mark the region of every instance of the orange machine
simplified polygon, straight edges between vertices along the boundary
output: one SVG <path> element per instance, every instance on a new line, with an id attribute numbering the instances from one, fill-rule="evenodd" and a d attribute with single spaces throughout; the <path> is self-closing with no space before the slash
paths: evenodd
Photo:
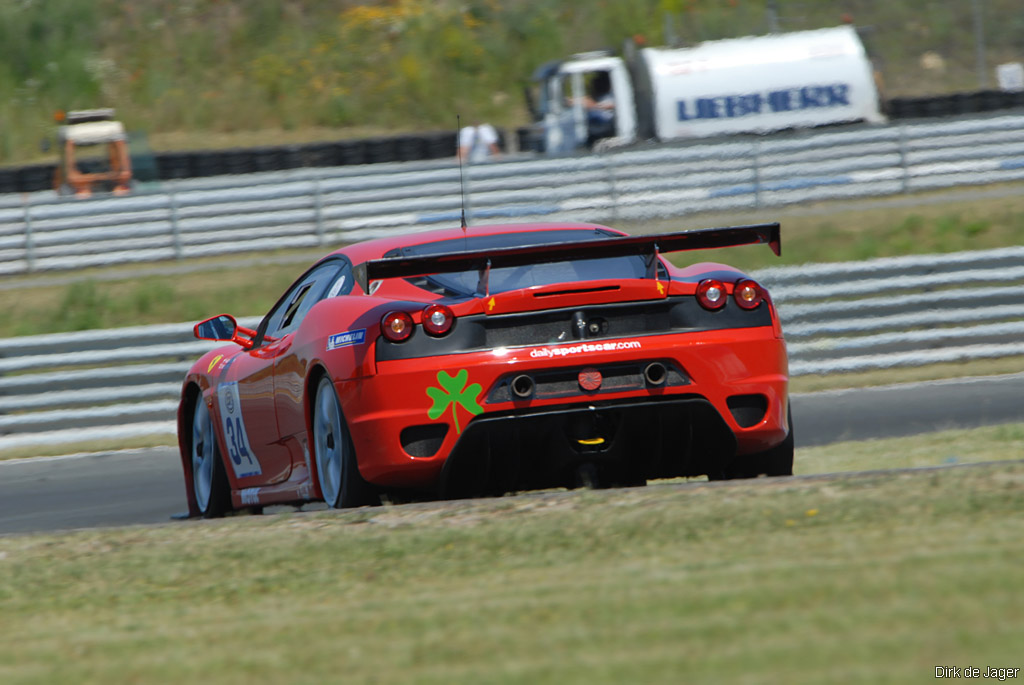
<path id="1" fill-rule="evenodd" d="M 110 190 L 115 195 L 129 194 L 132 175 L 131 164 L 128 151 L 127 137 L 123 124 L 114 119 L 114 109 L 95 109 L 69 112 L 64 118 L 65 124 L 58 129 L 58 142 L 60 149 L 60 158 L 54 177 L 54 189 L 61 194 L 73 194 L 79 198 L 90 197 L 94 189 Z M 95 160 L 99 169 L 82 172 L 76 157 L 78 148 L 106 145 L 107 149 L 106 159 Z"/>

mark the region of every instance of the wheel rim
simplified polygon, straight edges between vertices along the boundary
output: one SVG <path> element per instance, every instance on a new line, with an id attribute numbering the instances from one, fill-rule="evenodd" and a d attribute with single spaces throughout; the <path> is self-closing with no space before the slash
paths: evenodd
<path id="1" fill-rule="evenodd" d="M 192 463 L 193 489 L 197 506 L 201 512 L 205 513 L 209 506 L 211 496 L 215 463 L 215 447 L 212 424 L 209 411 L 202 397 L 197 398 L 192 427 L 191 459 Z"/>
<path id="2" fill-rule="evenodd" d="M 343 476 L 343 460 L 345 445 L 340 409 L 333 389 L 329 381 L 325 379 L 319 387 L 316 400 L 314 422 L 314 441 L 318 479 L 322 495 L 325 501 L 332 506 L 336 505 L 341 488 Z"/>

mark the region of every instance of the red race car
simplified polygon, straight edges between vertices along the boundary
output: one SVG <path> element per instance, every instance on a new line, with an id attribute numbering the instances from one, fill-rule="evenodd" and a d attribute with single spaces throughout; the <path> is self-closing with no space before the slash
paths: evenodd
<path id="1" fill-rule="evenodd" d="M 719 228 L 635 237 L 599 225 L 553 223 L 452 229 L 358 243 L 333 252 L 312 266 L 281 297 L 254 331 L 223 314 L 195 325 L 197 338 L 232 342 L 204 355 L 185 376 L 178 415 L 179 443 L 191 516 L 217 516 L 230 509 L 322 499 L 335 508 L 377 503 L 381 494 L 452 498 L 558 486 L 640 484 L 649 479 L 706 474 L 710 479 L 792 474 L 793 440 L 788 407 L 788 359 L 778 316 L 766 290 L 741 272 L 714 262 L 678 268 L 661 256 L 676 251 L 764 243 L 780 253 L 779 224 Z"/>

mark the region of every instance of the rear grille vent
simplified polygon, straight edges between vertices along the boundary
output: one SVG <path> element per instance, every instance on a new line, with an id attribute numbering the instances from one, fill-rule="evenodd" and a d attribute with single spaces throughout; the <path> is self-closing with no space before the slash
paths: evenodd
<path id="1" fill-rule="evenodd" d="M 596 391 L 586 391 L 581 388 L 579 382 L 579 373 L 585 367 L 576 367 L 541 370 L 530 374 L 534 384 L 532 399 L 553 399 L 579 396 L 642 390 L 651 386 L 645 378 L 644 371 L 652 361 L 648 360 L 622 364 L 608 365 L 587 368 L 595 368 L 602 376 L 602 384 Z M 487 396 L 486 403 L 491 404 L 520 400 L 512 393 L 511 384 L 514 379 L 522 374 L 517 372 L 505 375 L 498 379 Z M 665 380 L 658 387 L 684 386 L 689 384 L 689 380 L 685 373 L 673 362 L 666 360 L 658 360 L 665 368 Z"/>

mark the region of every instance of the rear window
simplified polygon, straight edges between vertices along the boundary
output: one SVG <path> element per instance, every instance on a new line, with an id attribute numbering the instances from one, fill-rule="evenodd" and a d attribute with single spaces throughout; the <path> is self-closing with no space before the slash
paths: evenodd
<path id="1" fill-rule="evenodd" d="M 489 275 L 489 290 L 492 294 L 525 288 L 568 282 L 607 279 L 639 279 L 645 277 L 646 269 L 642 256 L 624 256 L 586 260 L 564 261 L 514 267 L 492 268 Z M 405 247 L 384 256 L 426 256 L 451 252 L 470 251 L 610 239 L 614 234 L 596 230 L 556 230 L 468 237 Z M 477 294 L 480 275 L 476 269 L 470 271 L 446 273 L 409 279 L 413 284 L 428 290 L 450 296 L 471 296 Z"/>

